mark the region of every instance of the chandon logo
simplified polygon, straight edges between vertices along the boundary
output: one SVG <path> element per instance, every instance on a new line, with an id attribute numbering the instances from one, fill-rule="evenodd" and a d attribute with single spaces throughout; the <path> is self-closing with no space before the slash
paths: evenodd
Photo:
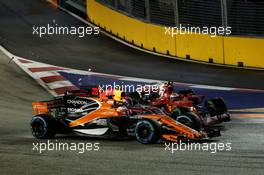
<path id="1" fill-rule="evenodd" d="M 88 103 L 86 101 L 82 100 L 69 100 L 71 99 L 67 100 L 68 105 L 69 104 L 72 104 L 77 105 L 75 104 L 80 105 L 85 105 Z"/>

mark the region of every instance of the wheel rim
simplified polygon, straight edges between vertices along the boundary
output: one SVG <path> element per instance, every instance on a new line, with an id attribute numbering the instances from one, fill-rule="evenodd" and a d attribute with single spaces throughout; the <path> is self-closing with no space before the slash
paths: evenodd
<path id="1" fill-rule="evenodd" d="M 43 137 L 46 134 L 47 130 L 47 126 L 45 121 L 40 118 L 34 118 L 31 125 L 32 132 L 33 136 L 37 137 L 35 138 L 39 138 Z"/>
<path id="2" fill-rule="evenodd" d="M 136 128 L 136 136 L 138 140 L 142 143 L 150 143 L 154 135 L 154 129 L 152 125 L 148 122 L 146 121 L 145 121 L 138 123 L 138 124 Z"/>
<path id="3" fill-rule="evenodd" d="M 141 138 L 145 139 L 149 137 L 150 133 L 151 135 L 150 128 L 148 126 L 144 125 L 140 126 L 139 125 L 138 131 L 139 129 L 138 134 L 138 136 Z"/>

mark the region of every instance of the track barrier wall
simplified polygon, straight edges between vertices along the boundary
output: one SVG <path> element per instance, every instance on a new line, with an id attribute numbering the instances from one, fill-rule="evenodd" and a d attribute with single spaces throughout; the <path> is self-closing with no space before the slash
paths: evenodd
<path id="1" fill-rule="evenodd" d="M 247 67 L 264 68 L 264 38 L 264 2 L 247 2 L 243 0 L 232 0 L 228 1 L 224 0 L 209 1 L 203 0 L 147 0 L 130 0 L 126 1 L 118 0 L 87 0 L 87 13 L 90 21 L 112 34 L 126 41 L 144 49 L 163 54 L 188 59 L 205 62 L 229 65 L 243 67 Z M 190 34 L 180 35 L 178 34 L 173 36 L 165 35 L 165 26 L 177 26 L 180 24 L 194 26 L 204 26 L 208 27 L 215 26 L 229 26 L 234 30 L 230 36 L 226 36 L 218 35 L 214 37 L 203 34 Z M 254 8 L 247 10 L 246 7 Z M 243 13 L 239 12 L 241 7 Z"/>

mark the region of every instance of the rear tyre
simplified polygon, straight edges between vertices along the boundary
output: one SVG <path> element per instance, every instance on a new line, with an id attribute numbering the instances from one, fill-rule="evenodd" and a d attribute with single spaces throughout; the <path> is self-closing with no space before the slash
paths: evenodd
<path id="1" fill-rule="evenodd" d="M 177 121 L 189 127 L 198 131 L 200 131 L 202 127 L 202 126 L 201 122 L 199 118 L 196 114 L 189 112 L 187 113 L 186 113 L 177 117 L 176 120 Z"/>
<path id="2" fill-rule="evenodd" d="M 212 117 L 214 116 L 221 115 L 227 112 L 227 108 L 225 103 L 223 99 L 221 98 L 214 98 L 209 100 L 208 99 L 205 103 L 205 106 L 207 110 Z"/>
<path id="3" fill-rule="evenodd" d="M 158 142 L 160 138 L 161 133 L 161 129 L 159 125 L 159 124 L 154 121 L 150 120 L 141 120 L 136 124 L 135 131 L 136 137 L 139 142 L 143 144 L 153 144 Z"/>
<path id="4" fill-rule="evenodd" d="M 42 114 L 43 115 L 38 115 L 33 117 L 31 121 L 31 128 L 32 134 L 35 138 L 40 139 L 49 139 L 54 137 L 56 133 L 56 125 L 57 121 L 51 116 L 50 115 Z"/>

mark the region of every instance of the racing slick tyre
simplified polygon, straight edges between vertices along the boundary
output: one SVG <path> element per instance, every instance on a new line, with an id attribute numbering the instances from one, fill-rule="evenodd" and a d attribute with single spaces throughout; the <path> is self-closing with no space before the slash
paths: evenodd
<path id="1" fill-rule="evenodd" d="M 31 121 L 31 128 L 32 134 L 35 138 L 40 139 L 49 139 L 54 137 L 56 133 L 56 125 L 57 121 L 51 116 L 46 114 L 42 114 L 40 115 L 34 116 Z"/>
<path id="2" fill-rule="evenodd" d="M 198 131 L 200 131 L 202 127 L 202 124 L 198 116 L 195 114 L 191 112 L 187 112 L 187 113 L 181 115 L 177 117 L 176 116 L 176 121 L 177 121 L 189 127 Z"/>
<path id="3" fill-rule="evenodd" d="M 179 116 L 186 113 L 191 112 L 190 108 L 188 107 L 177 107 L 173 109 L 170 115 L 173 119 L 175 119 Z"/>
<path id="4" fill-rule="evenodd" d="M 131 94 L 130 92 L 128 96 L 132 99 L 133 106 L 134 105 L 141 103 L 141 98 L 138 92 L 132 92 Z"/>
<path id="5" fill-rule="evenodd" d="M 160 138 L 161 132 L 161 128 L 158 123 L 154 122 L 156 121 L 148 120 L 141 120 L 136 124 L 135 131 L 136 138 L 140 143 L 145 144 L 153 144 L 158 142 Z"/>
<path id="6" fill-rule="evenodd" d="M 227 112 L 227 108 L 225 103 L 223 99 L 221 98 L 214 98 L 209 100 L 208 99 L 205 103 L 205 106 L 209 113 L 212 117 L 214 116 L 221 115 Z"/>

